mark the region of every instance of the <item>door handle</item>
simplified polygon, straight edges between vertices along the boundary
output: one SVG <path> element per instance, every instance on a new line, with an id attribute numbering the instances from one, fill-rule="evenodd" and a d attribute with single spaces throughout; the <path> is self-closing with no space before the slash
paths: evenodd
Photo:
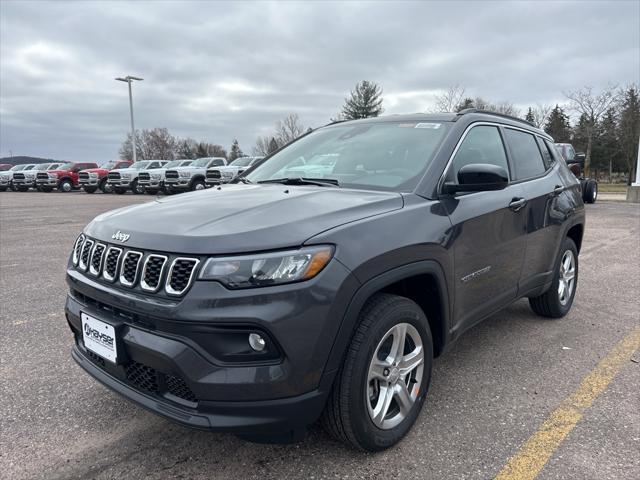
<path id="1" fill-rule="evenodd" d="M 564 186 L 556 185 L 553 191 L 553 194 L 556 195 L 556 196 L 561 194 L 565 189 L 565 187 Z"/>
<path id="2" fill-rule="evenodd" d="M 527 201 L 526 199 L 522 198 L 515 198 L 510 202 L 509 207 L 512 211 L 516 212 L 520 210 L 526 205 Z"/>

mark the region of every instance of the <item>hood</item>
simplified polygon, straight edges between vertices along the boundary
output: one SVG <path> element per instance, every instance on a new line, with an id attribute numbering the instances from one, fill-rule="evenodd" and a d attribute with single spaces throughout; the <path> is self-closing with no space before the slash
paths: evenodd
<path id="1" fill-rule="evenodd" d="M 122 169 L 113 170 L 113 172 L 124 173 L 138 173 L 142 171 L 145 171 L 146 169 L 126 168 L 120 168 Z"/>
<path id="2" fill-rule="evenodd" d="M 301 246 L 308 239 L 324 231 L 368 217 L 403 208 L 403 197 L 398 193 L 355 190 L 326 187 L 270 185 L 232 185 L 162 198 L 145 204 L 130 206 L 100 215 L 86 227 L 85 234 L 113 244 L 112 235 L 118 231 L 130 235 L 126 247 L 188 254 L 222 254 L 248 252 Z"/>
<path id="3" fill-rule="evenodd" d="M 108 172 L 108 170 L 101 168 L 92 168 L 88 169 L 85 169 L 81 170 L 81 173 L 95 173 Z"/>
<path id="4" fill-rule="evenodd" d="M 70 170 L 66 170 L 54 169 L 52 170 L 48 170 L 43 172 L 46 173 L 54 173 L 59 175 L 66 174 L 70 173 Z"/>

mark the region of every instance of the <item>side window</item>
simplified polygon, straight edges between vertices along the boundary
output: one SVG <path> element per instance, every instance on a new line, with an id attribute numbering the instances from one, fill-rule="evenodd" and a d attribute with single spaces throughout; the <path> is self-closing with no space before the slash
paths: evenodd
<path id="1" fill-rule="evenodd" d="M 457 183 L 457 172 L 465 165 L 476 163 L 490 164 L 502 167 L 509 173 L 509 170 L 504 146 L 498 128 L 494 126 L 476 126 L 469 131 L 460 145 L 447 174 L 446 181 Z"/>
<path id="2" fill-rule="evenodd" d="M 224 166 L 224 162 L 220 159 L 214 159 L 210 164 L 209 166 L 212 167 Z"/>
<path id="3" fill-rule="evenodd" d="M 538 147 L 535 137 L 531 134 L 517 130 L 506 128 L 506 139 L 512 153 L 514 166 L 514 178 L 520 180 L 538 176 L 546 171 L 542 156 Z"/>
<path id="4" fill-rule="evenodd" d="M 153 162 L 149 165 L 148 169 L 155 169 L 160 167 L 160 163 L 158 162 Z"/>
<path id="5" fill-rule="evenodd" d="M 548 169 L 555 163 L 555 159 L 552 154 L 552 152 L 548 146 L 545 142 L 541 137 L 536 137 L 540 150 L 542 154 L 544 164 L 546 169 Z"/>

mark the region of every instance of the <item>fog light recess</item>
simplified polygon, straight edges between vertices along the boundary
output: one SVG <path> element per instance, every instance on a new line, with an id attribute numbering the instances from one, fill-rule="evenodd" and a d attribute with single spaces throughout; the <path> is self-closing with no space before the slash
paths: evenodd
<path id="1" fill-rule="evenodd" d="M 266 346 L 266 342 L 264 338 L 260 334 L 256 333 L 250 333 L 248 339 L 251 348 L 255 351 L 260 352 L 264 350 Z"/>

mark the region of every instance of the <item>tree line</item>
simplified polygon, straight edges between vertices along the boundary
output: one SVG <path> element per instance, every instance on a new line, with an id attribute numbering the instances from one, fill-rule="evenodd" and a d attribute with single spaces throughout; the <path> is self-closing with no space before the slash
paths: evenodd
<path id="1" fill-rule="evenodd" d="M 480 96 L 468 95 L 464 87 L 456 84 L 436 95 L 434 105 L 424 110 L 431 112 L 457 112 L 469 108 L 496 112 L 524 119 L 551 135 L 557 143 L 572 143 L 575 149 L 586 153 L 584 170 L 587 177 L 593 168 L 597 177 L 607 173 L 610 181 L 614 172 L 624 172 L 629 183 L 633 177 L 638 151 L 638 139 L 640 135 L 640 103 L 638 85 L 631 85 L 625 88 L 610 86 L 600 91 L 587 87 L 563 93 L 567 103 L 554 105 L 538 104 L 530 107 L 524 112 L 508 101 L 492 101 Z M 207 156 L 222 156 L 230 161 L 244 155 L 237 141 L 233 141 L 228 153 L 222 146 L 204 141 L 197 142 L 190 138 L 180 138 L 172 136 L 165 127 L 136 132 L 137 159 L 166 159 L 197 158 Z M 382 87 L 375 82 L 364 80 L 357 84 L 345 99 L 341 111 L 329 122 L 334 122 L 378 116 L 384 112 Z M 303 125 L 298 115 L 294 113 L 275 123 L 272 134 L 258 137 L 252 149 L 252 154 L 263 156 L 268 155 L 311 130 Z M 131 134 L 128 134 L 120 150 L 121 158 L 132 159 Z"/>

